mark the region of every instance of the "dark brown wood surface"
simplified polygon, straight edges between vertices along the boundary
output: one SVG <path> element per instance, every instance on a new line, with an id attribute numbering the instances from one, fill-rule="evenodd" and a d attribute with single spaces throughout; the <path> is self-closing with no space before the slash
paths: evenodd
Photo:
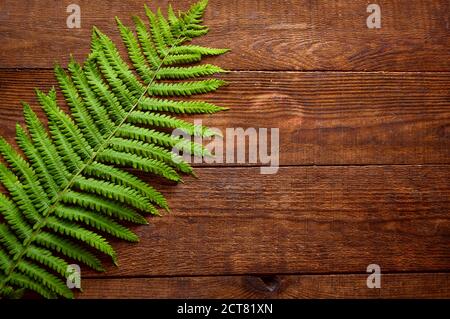
<path id="1" fill-rule="evenodd" d="M 437 166 L 386 165 L 382 166 L 360 166 L 282 167 L 276 176 L 259 174 L 259 168 L 198 168 L 199 179 L 188 178 L 185 183 L 176 187 L 163 182 L 155 183 L 161 191 L 168 196 L 172 213 L 152 219 L 150 225 L 134 228 L 141 239 L 139 244 L 114 242 L 119 254 L 120 268 L 114 267 L 107 259 L 108 271 L 102 274 L 87 270 L 83 271 L 83 277 L 136 276 L 167 276 L 236 274 L 357 273 L 363 271 L 372 263 L 382 265 L 385 272 L 414 271 L 447 271 L 450 260 L 448 249 L 450 191 L 447 187 L 450 173 L 444 165 Z M 152 176 L 143 176 L 146 180 L 155 182 Z"/>
<path id="2" fill-rule="evenodd" d="M 230 73 L 221 77 L 229 82 L 228 86 L 206 97 L 207 100 L 231 109 L 218 115 L 195 116 L 191 118 L 202 120 L 204 124 L 218 128 L 225 133 L 226 128 L 247 127 L 264 128 L 280 128 L 280 164 L 285 165 L 312 164 L 420 164 L 447 163 L 450 157 L 450 72 L 430 73 L 388 73 L 294 72 L 263 72 L 247 71 Z M 51 70 L 0 70 L 0 117 L 6 121 L 23 122 L 20 101 L 35 102 L 34 87 L 48 90 L 57 83 Z M 15 126 L 2 127 L 6 136 L 14 137 Z M 60 104 L 65 103 L 60 93 Z"/>
<path id="3" fill-rule="evenodd" d="M 376 1 L 382 9 L 382 29 L 369 31 L 366 25 L 366 8 L 370 1 L 364 0 L 244 0 L 211 0 L 204 22 L 211 28 L 210 35 L 198 42 L 212 46 L 232 48 L 232 53 L 221 59 L 221 65 L 230 69 L 249 70 L 313 70 L 450 71 L 449 32 L 449 21 L 450 3 L 446 0 L 396 0 L 384 0 Z M 0 64 L 4 67 L 51 67 L 55 61 L 68 61 L 69 52 L 82 59 L 88 52 L 92 24 L 98 26 L 119 43 L 119 38 L 113 16 L 118 16 L 126 23 L 131 24 L 131 15 L 143 15 L 143 1 L 122 0 L 78 1 L 82 12 L 82 29 L 67 29 L 66 24 L 66 8 L 72 1 L 35 0 L 29 1 L 3 0 L 0 4 L 2 19 L 0 26 L 0 41 L 2 48 L 0 55 Z M 194 1 L 183 0 L 174 2 L 176 8 L 185 9 Z M 166 0 L 157 0 L 149 2 L 152 8 L 168 6 Z"/>
<path id="4" fill-rule="evenodd" d="M 438 298 L 450 295 L 450 275 L 446 273 L 422 273 L 418 274 L 404 273 L 402 274 L 387 274 L 382 276 L 382 289 L 368 289 L 366 285 L 367 276 L 362 274 L 342 275 L 305 275 L 261 276 L 236 276 L 147 278 L 115 279 L 104 280 L 100 279 L 88 279 L 84 281 L 84 293 L 78 294 L 79 298 L 176 298 L 184 299 L 201 298 L 276 298 Z"/>
<path id="5" fill-rule="evenodd" d="M 158 180 L 155 185 L 168 197 L 172 212 L 164 217 L 150 219 L 150 225 L 134 228 L 142 240 L 137 244 L 115 242 L 119 257 L 120 269 L 105 260 L 107 271 L 105 275 L 82 269 L 83 298 L 234 298 L 379 298 L 450 298 L 449 282 L 450 258 L 450 2 L 446 0 L 378 0 L 382 10 L 382 29 L 370 31 L 365 25 L 367 0 L 301 0 L 279 1 L 257 0 L 241 1 L 211 0 L 205 19 L 212 32 L 197 43 L 233 49 L 231 53 L 209 61 L 234 71 L 222 76 L 230 85 L 208 96 L 207 100 L 230 108 L 228 112 L 202 117 L 203 123 L 222 129 L 239 127 L 280 128 L 280 169 L 276 175 L 261 175 L 259 165 L 233 164 L 197 165 L 198 179 L 186 178 L 185 184 L 174 186 Z M 13 142 L 14 122 L 23 122 L 20 100 L 27 101 L 36 107 L 33 88 L 47 89 L 56 84 L 50 69 L 55 61 L 65 65 L 71 52 L 80 61 L 89 52 L 89 37 L 92 25 L 98 26 L 120 44 L 114 21 L 116 14 L 128 25 L 132 14 L 143 16 L 143 0 L 80 1 L 82 29 L 68 29 L 66 7 L 71 1 L 24 1 L 2 0 L 0 6 L 0 134 Z M 382 273 L 382 289 L 368 289 L 366 267 L 371 263 L 380 264 Z M 185 9 L 191 1 L 174 2 L 176 8 Z M 150 7 L 166 6 L 166 0 L 150 2 Z M 146 180 L 153 181 L 153 176 L 143 176 Z"/>
<path id="6" fill-rule="evenodd" d="M 447 271 L 450 260 L 448 249 L 450 191 L 448 187 L 450 172 L 446 166 L 400 166 L 358 166 L 282 167 L 276 175 L 261 175 L 258 168 L 197 168 L 199 179 L 186 179 L 185 183 L 176 187 L 161 184 L 158 188 L 168 195 L 172 212 L 164 217 L 152 219 L 151 225 L 135 228 L 141 239 L 139 244 L 117 243 L 120 267 L 110 267 L 104 276 L 206 275 L 260 273 L 353 273 L 364 272 L 369 264 L 380 264 L 386 272 L 415 271 Z M 86 271 L 84 276 L 99 275 Z"/>

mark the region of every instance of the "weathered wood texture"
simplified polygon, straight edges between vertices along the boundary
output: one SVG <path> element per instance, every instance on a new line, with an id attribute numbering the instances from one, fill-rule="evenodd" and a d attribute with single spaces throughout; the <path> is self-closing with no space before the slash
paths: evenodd
<path id="1" fill-rule="evenodd" d="M 120 267 L 109 266 L 106 276 L 209 275 L 259 273 L 319 273 L 364 272 L 368 264 L 379 264 L 385 272 L 404 271 L 448 270 L 450 262 L 449 244 L 450 234 L 450 190 L 448 186 L 450 171 L 447 166 L 405 166 L 284 167 L 275 175 L 261 175 L 258 168 L 198 168 L 199 180 L 186 179 L 186 184 L 176 186 L 162 185 L 157 187 L 168 196 L 172 212 L 161 218 L 153 218 L 150 225 L 135 228 L 141 239 L 140 244 L 117 243 Z M 83 276 L 102 276 L 98 273 L 85 271 Z"/>
<path id="2" fill-rule="evenodd" d="M 234 297 L 276 298 L 347 297 L 371 298 L 434 297 L 449 298 L 450 242 L 450 74 L 449 0 L 378 0 L 382 10 L 382 29 L 369 31 L 366 26 L 368 0 L 278 0 L 211 0 L 204 20 L 211 28 L 210 35 L 197 42 L 210 46 L 231 48 L 233 52 L 215 59 L 214 63 L 235 71 L 222 76 L 231 83 L 206 99 L 232 109 L 228 112 L 202 117 L 203 123 L 220 128 L 280 128 L 280 164 L 284 165 L 276 175 L 261 175 L 258 167 L 229 167 L 225 164 L 210 168 L 197 167 L 198 179 L 187 178 L 185 184 L 174 186 L 157 180 L 156 185 L 168 198 L 173 213 L 161 218 L 152 218 L 149 226 L 134 228 L 142 239 L 139 245 L 115 242 L 119 255 L 120 269 L 105 260 L 109 272 L 102 274 L 83 269 L 84 298 L 139 297 L 213 298 Z M 91 28 L 94 24 L 110 35 L 124 53 L 114 22 L 115 14 L 130 25 L 132 13 L 143 16 L 143 0 L 80 1 L 82 29 L 67 29 L 65 7 L 73 1 L 32 0 L 26 1 L 2 0 L 0 5 L 0 135 L 13 142 L 15 122 L 23 122 L 20 100 L 31 102 L 36 108 L 33 87 L 47 90 L 56 83 L 50 69 L 55 61 L 65 65 L 71 52 L 80 61 L 88 54 Z M 366 266 L 372 263 L 380 264 L 383 274 L 382 289 L 371 290 L 366 287 Z M 174 2 L 176 8 L 185 9 L 192 0 Z M 166 7 L 166 1 L 154 0 L 149 7 Z M 146 180 L 156 182 L 148 174 Z M 260 273 L 270 277 L 259 279 Z"/>
<path id="3" fill-rule="evenodd" d="M 291 0 L 287 1 L 251 0 L 215 0 L 210 3 L 205 20 L 211 29 L 210 36 L 198 42 L 214 46 L 231 48 L 233 52 L 224 57 L 221 64 L 230 69 L 248 70 L 354 70 L 425 71 L 450 71 L 450 52 L 449 21 L 450 3 L 446 0 L 377 0 L 382 10 L 382 29 L 369 30 L 366 25 L 368 0 Z M 144 1 L 119 0 L 77 1 L 81 8 L 81 29 L 69 29 L 66 25 L 66 8 L 72 1 L 35 0 L 29 1 L 3 0 L 0 4 L 0 42 L 2 46 L 0 53 L 0 67 L 49 68 L 56 61 L 66 62 L 70 52 L 80 59 L 88 53 L 91 27 L 96 24 L 118 43 L 119 38 L 113 16 L 119 16 L 126 24 L 131 24 L 130 14 L 142 15 Z M 150 1 L 151 8 L 166 7 L 166 0 Z M 178 8 L 185 9 L 193 1 L 184 0 L 173 3 Z"/>
<path id="4" fill-rule="evenodd" d="M 178 298 L 182 299 L 199 298 L 321 298 L 450 298 L 450 275 L 446 273 L 406 273 L 402 274 L 384 274 L 381 281 L 382 289 L 368 289 L 366 285 L 367 275 L 295 275 L 270 277 L 248 276 L 187 277 L 112 279 L 105 280 L 99 279 L 87 279 L 82 282 L 84 293 L 78 294 L 78 298 Z"/>
<path id="5" fill-rule="evenodd" d="M 214 115 L 190 117 L 203 120 L 204 124 L 220 128 L 225 134 L 225 128 L 280 128 L 280 164 L 285 165 L 310 164 L 416 164 L 450 163 L 450 73 L 374 73 L 296 72 L 283 73 L 269 72 L 233 72 L 222 77 L 231 83 L 230 85 L 205 98 L 219 105 L 230 107 L 229 111 Z M 35 103 L 34 86 L 46 90 L 57 84 L 51 71 L 42 70 L 22 71 L 0 70 L 0 118 L 6 122 L 23 122 L 20 100 Z M 0 126 L 0 135 L 13 138 L 15 129 L 14 125 Z M 60 104 L 64 103 L 60 94 Z"/>

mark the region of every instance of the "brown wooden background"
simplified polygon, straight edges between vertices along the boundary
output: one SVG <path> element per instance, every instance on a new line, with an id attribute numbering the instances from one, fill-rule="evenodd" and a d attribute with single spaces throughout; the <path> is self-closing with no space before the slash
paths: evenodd
<path id="1" fill-rule="evenodd" d="M 231 82 L 229 86 L 208 97 L 210 101 L 232 108 L 228 112 L 203 118 L 204 123 L 217 127 L 280 127 L 280 169 L 278 175 L 260 175 L 258 165 L 198 166 L 198 180 L 188 178 L 185 184 L 174 187 L 160 182 L 160 188 L 168 197 L 173 212 L 165 217 L 152 219 L 149 226 L 136 228 L 142 239 L 139 244 L 117 243 L 120 268 L 109 265 L 106 275 L 84 270 L 82 274 L 84 291 L 80 298 L 148 297 L 211 298 L 234 297 L 359 297 L 450 297 L 450 10 L 450 0 L 277 0 L 211 0 L 205 19 L 212 31 L 198 43 L 233 49 L 213 62 L 233 71 L 222 77 Z M 54 62 L 67 63 L 70 52 L 80 61 L 88 52 L 91 26 L 96 25 L 119 43 L 114 21 L 115 14 L 130 25 L 132 13 L 143 16 L 143 1 L 120 0 L 108 1 L 1 0 L 0 8 L 0 134 L 13 140 L 14 122 L 23 122 L 20 101 L 35 102 L 33 87 L 46 89 L 56 84 L 51 69 Z M 370 31 L 366 26 L 366 8 L 369 3 L 379 3 L 382 11 L 382 29 Z M 380 264 L 383 273 L 381 289 L 367 289 L 365 268 L 372 263 Z M 81 8 L 81 29 L 67 29 L 66 24 L 66 5 L 77 2 Z M 173 1 L 176 8 L 185 9 L 191 1 Z M 166 1 L 150 1 L 150 7 L 166 7 Z"/>

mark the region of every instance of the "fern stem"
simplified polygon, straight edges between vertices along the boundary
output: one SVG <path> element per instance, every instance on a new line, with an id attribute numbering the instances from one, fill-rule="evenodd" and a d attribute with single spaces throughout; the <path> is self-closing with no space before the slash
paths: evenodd
<path id="1" fill-rule="evenodd" d="M 111 131 L 104 141 L 93 151 L 91 156 L 83 165 L 72 177 L 64 188 L 57 194 L 56 194 L 52 205 L 48 207 L 47 211 L 43 214 L 43 218 L 33 226 L 33 233 L 24 241 L 24 245 L 21 251 L 16 254 L 13 259 L 13 262 L 10 266 L 5 276 L 0 284 L 0 293 L 4 289 L 10 279 L 11 275 L 23 258 L 27 253 L 30 246 L 41 231 L 41 229 L 47 225 L 48 218 L 56 209 L 64 194 L 70 190 L 76 180 L 87 167 L 94 162 L 96 157 L 110 142 L 120 128 L 127 120 L 130 115 L 137 107 L 154 82 L 166 59 L 174 48 L 180 43 L 184 42 L 186 38 L 179 36 L 172 45 L 161 60 L 159 65 L 153 73 L 151 79 L 142 93 L 134 105 L 130 109 L 113 131 Z M 113 262 L 117 265 L 116 261 Z"/>

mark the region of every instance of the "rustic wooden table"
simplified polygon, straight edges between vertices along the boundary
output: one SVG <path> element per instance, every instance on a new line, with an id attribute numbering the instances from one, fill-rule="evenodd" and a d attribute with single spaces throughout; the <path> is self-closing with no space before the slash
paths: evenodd
<path id="1" fill-rule="evenodd" d="M 235 297 L 281 298 L 326 297 L 388 298 L 409 297 L 450 297 L 450 0 L 278 0 L 211 0 L 204 20 L 212 31 L 198 43 L 233 49 L 231 53 L 213 60 L 217 64 L 233 71 L 223 76 L 231 84 L 209 97 L 212 102 L 232 108 L 229 112 L 203 117 L 203 123 L 223 130 L 228 127 L 280 128 L 280 169 L 276 175 L 261 175 L 258 165 L 196 165 L 199 179 L 187 178 L 185 184 L 174 186 L 161 183 L 160 188 L 168 197 L 172 213 L 161 218 L 153 218 L 149 226 L 135 228 L 142 239 L 139 244 L 117 243 L 120 269 L 108 264 L 108 273 L 100 274 L 86 270 L 82 274 L 83 298 L 146 297 L 212 298 Z M 128 25 L 132 14 L 142 15 L 144 1 L 121 0 L 105 1 L 1 0 L 0 6 L 0 134 L 13 141 L 14 122 L 23 123 L 20 100 L 36 104 L 33 88 L 47 89 L 56 84 L 51 68 L 56 60 L 66 66 L 70 52 L 80 61 L 88 54 L 91 26 L 96 25 L 121 45 L 114 21 L 116 14 Z M 373 2 L 381 6 L 381 29 L 369 29 L 366 24 L 367 6 Z M 369 289 L 366 284 L 368 264 L 379 264 L 382 272 L 381 289 Z M 81 6 L 81 28 L 68 29 L 66 7 L 73 2 Z M 185 9 L 191 1 L 174 1 L 174 7 Z M 166 1 L 153 0 L 149 7 L 166 7 Z"/>

